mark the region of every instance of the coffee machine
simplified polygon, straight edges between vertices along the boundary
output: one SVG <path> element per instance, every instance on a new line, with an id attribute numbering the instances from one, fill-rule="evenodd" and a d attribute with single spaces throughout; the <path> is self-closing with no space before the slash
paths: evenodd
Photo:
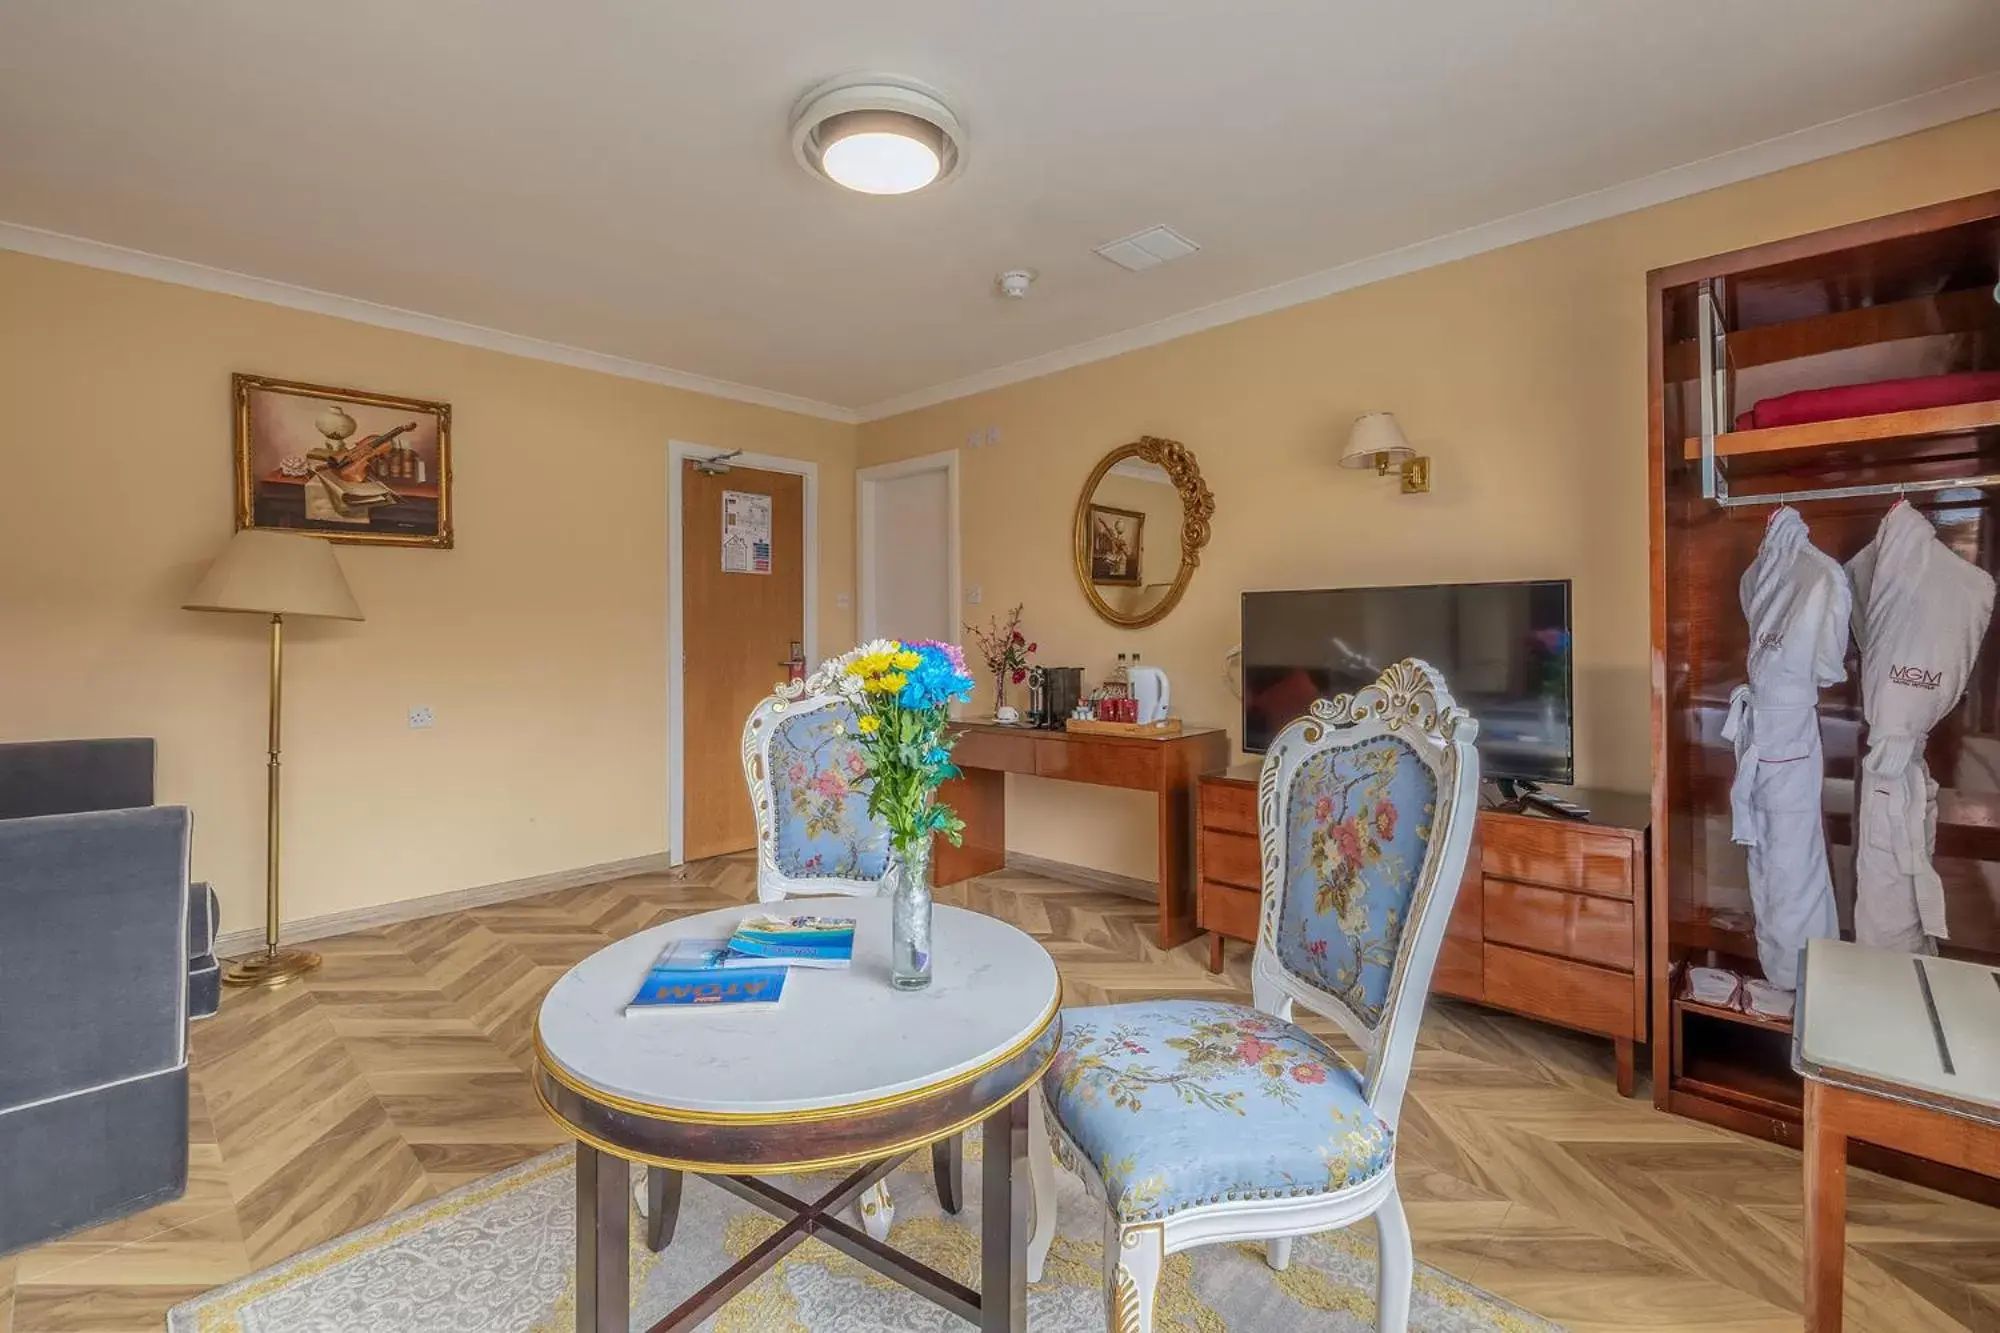
<path id="1" fill-rule="evenodd" d="M 1083 697 L 1083 667 L 1051 667 L 1037 666 L 1030 670 L 1030 707 L 1028 721 L 1031 726 L 1044 729 L 1062 730 Z"/>

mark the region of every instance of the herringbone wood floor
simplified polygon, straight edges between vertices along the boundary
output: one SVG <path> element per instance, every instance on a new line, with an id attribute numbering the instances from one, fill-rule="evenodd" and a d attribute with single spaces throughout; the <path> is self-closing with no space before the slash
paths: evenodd
<path id="1" fill-rule="evenodd" d="M 308 982 L 273 993 L 235 994 L 194 1033 L 191 1187 L 182 1201 L 0 1262 L 0 1333 L 160 1329 L 167 1306 L 560 1143 L 561 1136 L 535 1105 L 526 1075 L 531 1017 L 545 989 L 570 965 L 607 942 L 671 917 L 747 898 L 753 876 L 746 858 L 726 858 L 678 876 L 629 879 L 322 941 L 327 967 Z M 1399 1171 L 1421 1259 L 1576 1329 L 1798 1330 L 1801 1171 L 1796 1153 L 1667 1116 L 1612 1092 L 1609 1045 L 1466 1005 L 1432 1004 L 1399 1139 Z M 2000 1213 L 1860 1173 L 1851 1182 L 1848 1321 L 1857 1330 L 2000 1329 Z M 1009 872 L 944 891 L 940 897 L 1008 918 L 1043 940 L 1059 962 L 1072 1004 L 1172 995 L 1247 998 L 1247 950 L 1232 949 L 1228 974 L 1211 978 L 1191 945 L 1165 957 L 1150 944 L 1151 913 L 1144 903 Z"/>

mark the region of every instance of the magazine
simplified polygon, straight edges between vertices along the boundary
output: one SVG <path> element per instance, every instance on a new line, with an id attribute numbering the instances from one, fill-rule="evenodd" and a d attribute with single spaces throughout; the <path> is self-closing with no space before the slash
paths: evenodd
<path id="1" fill-rule="evenodd" d="M 837 968 L 851 965 L 854 938 L 854 918 L 802 915 L 785 917 L 759 912 L 741 920 L 727 945 L 731 954 L 802 967 Z"/>
<path id="2" fill-rule="evenodd" d="M 762 967 L 679 966 L 672 962 L 679 942 L 665 950 L 648 971 L 634 998 L 623 1010 L 627 1015 L 708 1006 L 773 1006 L 781 1001 L 787 975 L 785 968 L 767 963 Z"/>

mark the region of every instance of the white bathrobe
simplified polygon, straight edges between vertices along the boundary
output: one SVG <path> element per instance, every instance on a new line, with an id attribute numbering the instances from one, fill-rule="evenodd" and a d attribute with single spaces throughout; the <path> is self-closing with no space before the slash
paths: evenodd
<path id="1" fill-rule="evenodd" d="M 1942 883 L 1934 868 L 1937 784 L 1930 778 L 1923 756 L 1928 733 L 1960 700 L 1992 614 L 1996 589 L 1992 576 L 1958 556 L 1938 540 L 1927 518 L 1901 501 L 1885 516 L 1873 541 L 1848 564 L 1855 591 L 1854 633 L 1862 651 L 1862 690 L 1869 745 L 1858 784 L 1855 929 L 1859 943 L 1912 952 L 1932 951 L 1931 938 L 1948 938 Z"/>
<path id="2" fill-rule="evenodd" d="M 1741 599 L 1749 630 L 1747 685 L 1735 689 L 1722 735 L 1735 744 L 1737 769 L 1731 790 L 1734 841 L 1746 846 L 1759 958 L 1767 980 L 1787 990 L 1795 988 L 1798 956 L 1809 939 L 1838 936 L 1838 920 L 1828 863 L 1822 815 L 1824 765 L 1817 708 L 1820 688 L 1843 680 L 1852 598 L 1850 585 L 1839 563 L 1813 545 L 1798 511 L 1785 506 L 1772 513 L 1758 553 L 1741 580 Z"/>

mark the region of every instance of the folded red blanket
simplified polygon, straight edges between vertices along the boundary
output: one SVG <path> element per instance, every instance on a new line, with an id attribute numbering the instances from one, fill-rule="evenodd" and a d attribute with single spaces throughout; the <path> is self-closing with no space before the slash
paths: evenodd
<path id="1" fill-rule="evenodd" d="M 1765 399 L 1737 417 L 1735 427 L 1740 430 L 1792 425 L 2000 399 L 2000 372 L 1967 372 L 1798 391 Z"/>

